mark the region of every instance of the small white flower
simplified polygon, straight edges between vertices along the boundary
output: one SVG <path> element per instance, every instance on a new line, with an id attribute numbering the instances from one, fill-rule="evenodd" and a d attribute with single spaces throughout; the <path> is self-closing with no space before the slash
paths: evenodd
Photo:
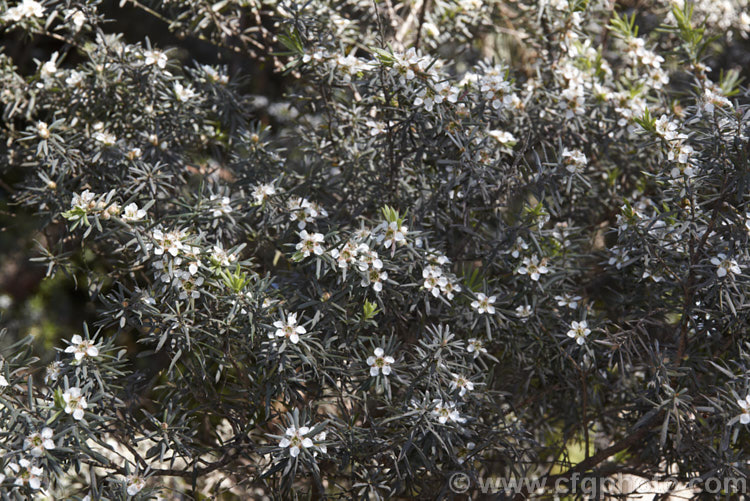
<path id="1" fill-rule="evenodd" d="M 435 297 L 438 297 L 442 289 L 444 289 L 448 284 L 448 280 L 446 276 L 444 276 L 442 271 L 438 266 L 430 265 L 424 268 L 422 275 L 424 279 L 423 287 Z"/>
<path id="2" fill-rule="evenodd" d="M 48 124 L 43 121 L 41 121 L 37 123 L 37 132 L 38 136 L 42 139 L 48 139 L 50 135 L 50 132 L 48 128 Z"/>
<path id="3" fill-rule="evenodd" d="M 516 241 L 510 252 L 513 258 L 518 258 L 524 250 L 528 250 L 528 244 L 519 236 Z"/>
<path id="4" fill-rule="evenodd" d="M 146 482 L 144 478 L 138 475 L 131 475 L 126 478 L 126 486 L 127 492 L 129 496 L 134 496 L 144 488 L 146 484 Z"/>
<path id="5" fill-rule="evenodd" d="M 76 31 L 80 31 L 86 21 L 86 17 L 84 13 L 79 10 L 69 11 L 67 12 L 66 19 L 71 18 L 76 29 Z"/>
<path id="6" fill-rule="evenodd" d="M 453 391 L 459 389 L 459 396 L 463 397 L 467 392 L 474 390 L 474 383 L 467 378 L 461 375 L 457 374 L 452 374 L 453 379 L 450 383 L 450 389 Z"/>
<path id="7" fill-rule="evenodd" d="M 393 221 L 388 224 L 385 228 L 385 232 L 378 237 L 378 241 L 383 244 L 385 248 L 389 248 L 393 245 L 405 243 L 405 236 L 409 229 L 405 226 L 399 226 L 397 222 Z"/>
<path id="8" fill-rule="evenodd" d="M 488 131 L 488 135 L 496 140 L 500 144 L 505 147 L 511 147 L 511 148 L 517 144 L 517 138 L 512 134 L 508 132 L 498 130 Z"/>
<path id="9" fill-rule="evenodd" d="M 572 321 L 570 330 L 567 332 L 567 336 L 575 340 L 578 345 L 583 345 L 591 331 L 587 327 L 587 321 L 576 322 L 578 321 Z"/>
<path id="10" fill-rule="evenodd" d="M 146 217 L 147 214 L 145 210 L 138 208 L 137 204 L 131 203 L 124 207 L 122 216 L 121 217 L 123 221 L 130 222 L 136 222 L 141 220 Z"/>
<path id="11" fill-rule="evenodd" d="M 320 244 L 324 242 L 324 236 L 319 233 L 315 233 L 309 234 L 306 230 L 302 230 L 299 234 L 301 241 L 296 245 L 296 249 L 305 257 L 309 257 L 311 253 L 318 255 L 322 255 L 324 251 L 323 247 Z"/>
<path id="12" fill-rule="evenodd" d="M 528 319 L 532 314 L 532 310 L 530 305 L 520 305 L 515 309 L 516 313 L 517 316 L 524 322 L 528 320 Z"/>
<path id="13" fill-rule="evenodd" d="M 237 260 L 237 257 L 234 253 L 230 254 L 224 249 L 222 244 L 218 244 L 213 246 L 211 256 L 211 260 L 215 263 L 222 266 L 229 266 Z"/>
<path id="14" fill-rule="evenodd" d="M 742 410 L 742 414 L 740 416 L 740 421 L 742 424 L 746 424 L 750 423 L 750 394 L 743 399 L 737 400 L 737 403 Z"/>
<path id="15" fill-rule="evenodd" d="M 367 363 L 370 367 L 370 376 L 375 377 L 381 372 L 385 376 L 391 375 L 391 366 L 396 360 L 391 356 L 385 356 L 382 348 L 379 347 L 374 350 L 374 355 L 367 358 Z"/>
<path id="16" fill-rule="evenodd" d="M 63 365 L 62 361 L 56 361 L 51 363 L 46 367 L 45 378 L 45 382 L 47 385 L 51 381 L 57 381 L 61 373 Z"/>
<path id="17" fill-rule="evenodd" d="M 480 314 L 494 314 L 496 310 L 493 305 L 496 301 L 496 296 L 487 296 L 483 293 L 476 293 L 476 300 L 471 303 L 472 308 L 474 308 Z"/>
<path id="18" fill-rule="evenodd" d="M 741 269 L 736 260 L 728 258 L 725 254 L 719 253 L 717 256 L 712 258 L 710 262 L 717 267 L 716 275 L 720 278 L 722 278 L 728 275 L 741 274 Z"/>
<path id="19" fill-rule="evenodd" d="M 275 336 L 288 339 L 291 343 L 296 344 L 300 341 L 300 334 L 304 334 L 308 331 L 302 326 L 297 324 L 297 313 L 289 313 L 285 322 L 281 320 L 275 321 L 273 325 L 278 329 L 275 332 Z"/>
<path id="20" fill-rule="evenodd" d="M 35 432 L 25 438 L 24 443 L 24 450 L 29 449 L 32 456 L 39 457 L 43 455 L 45 450 L 51 450 L 55 449 L 55 444 L 52 438 L 54 434 L 53 430 L 48 427 L 44 427 L 41 432 Z"/>
<path id="21" fill-rule="evenodd" d="M 117 137 L 115 135 L 105 131 L 98 131 L 93 134 L 93 139 L 101 143 L 106 146 L 111 146 L 115 145 L 117 141 Z"/>
<path id="22" fill-rule="evenodd" d="M 80 335 L 76 334 L 71 339 L 71 344 L 65 350 L 66 353 L 74 353 L 75 361 L 80 361 L 85 357 L 96 357 L 99 353 L 98 347 L 89 340 L 84 340 Z"/>
<path id="23" fill-rule="evenodd" d="M 27 17 L 36 17 L 40 18 L 44 16 L 44 8 L 40 3 L 34 0 L 24 0 L 15 7 L 9 9 L 2 15 L 2 19 L 13 22 L 17 22 Z"/>
<path id="24" fill-rule="evenodd" d="M 22 458 L 16 463 L 14 462 L 8 463 L 8 467 L 14 472 L 16 478 L 13 485 L 20 486 L 27 485 L 34 490 L 37 490 L 41 488 L 41 477 L 44 472 L 42 468 L 35 466 L 27 458 Z"/>
<path id="25" fill-rule="evenodd" d="M 325 454 L 327 453 L 327 446 L 323 443 L 326 439 L 327 435 L 327 431 L 322 431 L 313 437 L 314 446 L 322 453 Z M 318 452 L 316 450 L 313 454 L 313 456 L 317 456 Z"/>
<path id="26" fill-rule="evenodd" d="M 257 186 L 253 189 L 252 196 L 253 196 L 255 205 L 261 205 L 266 202 L 268 198 L 276 194 L 276 190 L 274 186 L 270 184 L 262 184 Z"/>
<path id="27" fill-rule="evenodd" d="M 487 350 L 484 346 L 482 341 L 476 338 L 470 338 L 467 343 L 467 352 L 472 353 L 474 359 L 478 358 L 480 354 L 486 354 Z"/>
<path id="28" fill-rule="evenodd" d="M 144 61 L 146 65 L 156 65 L 163 70 L 166 66 L 168 59 L 166 54 L 160 51 L 156 50 L 148 50 L 144 52 Z"/>
<path id="29" fill-rule="evenodd" d="M 563 164 L 568 172 L 573 173 L 581 173 L 585 168 L 588 162 L 586 155 L 578 149 L 572 149 L 564 148 L 562 154 Z"/>
<path id="30" fill-rule="evenodd" d="M 210 197 L 210 201 L 213 202 L 219 201 L 217 205 L 212 210 L 212 216 L 216 218 L 225 215 L 227 215 L 233 212 L 233 209 L 231 205 L 231 199 L 226 196 L 220 197 L 217 195 L 213 195 Z"/>
<path id="31" fill-rule="evenodd" d="M 64 412 L 68 414 L 72 414 L 75 420 L 81 420 L 84 415 L 84 411 L 88 406 L 85 397 L 82 396 L 80 387 L 71 387 L 63 393 L 62 397 L 65 404 Z"/>
<path id="32" fill-rule="evenodd" d="M 444 402 L 439 399 L 433 400 L 433 409 L 430 413 L 435 417 L 436 417 L 439 423 L 444 424 L 448 423 L 449 421 L 457 423 L 463 423 L 467 420 L 460 416 L 459 412 L 455 409 L 456 405 L 454 402 Z"/>
<path id="33" fill-rule="evenodd" d="M 279 443 L 279 447 L 284 448 L 289 448 L 289 452 L 292 457 L 297 457 L 303 448 L 309 448 L 314 446 L 313 440 L 304 436 L 312 430 L 309 427 L 305 426 L 298 428 L 292 427 L 287 428 L 284 436 Z"/>
<path id="34" fill-rule="evenodd" d="M 535 253 L 531 258 L 527 257 L 523 259 L 523 265 L 517 269 L 517 273 L 527 275 L 534 281 L 538 281 L 541 275 L 550 272 L 546 265 L 546 258 L 539 260 Z"/>
<path id="35" fill-rule="evenodd" d="M 196 93 L 190 85 L 184 86 L 179 82 L 174 82 L 174 92 L 177 100 L 181 102 L 185 102 L 189 101 L 196 96 Z"/>
<path id="36" fill-rule="evenodd" d="M 574 296 L 567 293 L 562 295 L 558 295 L 554 298 L 557 302 L 558 306 L 562 307 L 566 306 L 571 309 L 576 309 L 578 305 L 578 302 L 582 299 L 581 296 Z"/>
<path id="37" fill-rule="evenodd" d="M 368 271 L 365 277 L 363 277 L 360 286 L 365 287 L 371 285 L 374 291 L 381 292 L 383 287 L 383 281 L 387 280 L 388 276 L 387 272 L 373 268 Z"/>

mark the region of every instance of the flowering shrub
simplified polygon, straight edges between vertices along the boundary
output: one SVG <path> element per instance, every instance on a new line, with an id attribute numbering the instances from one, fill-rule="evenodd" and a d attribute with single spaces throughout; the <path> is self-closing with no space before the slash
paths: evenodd
<path id="1" fill-rule="evenodd" d="M 177 37 L 198 39 L 223 58 L 246 58 L 283 81 L 283 96 L 255 94 L 243 67 L 192 61 L 177 49 L 116 34 L 99 0 L 0 0 L 4 33 L 58 44 L 29 70 L 0 52 L 4 188 L 15 212 L 35 214 L 40 244 L 31 257 L 50 277 L 72 276 L 94 312 L 75 335 L 45 348 L 16 321 L 6 323 L 0 373 L 0 490 L 10 498 L 145 499 L 182 492 L 186 496 L 373 499 L 451 497 L 450 475 L 562 478 L 623 472 L 655 477 L 746 476 L 750 457 L 749 235 L 750 109 L 738 69 L 708 67 L 750 35 L 748 1 L 654 1 L 636 11 L 609 0 L 261 1 L 120 2 L 166 22 Z"/>

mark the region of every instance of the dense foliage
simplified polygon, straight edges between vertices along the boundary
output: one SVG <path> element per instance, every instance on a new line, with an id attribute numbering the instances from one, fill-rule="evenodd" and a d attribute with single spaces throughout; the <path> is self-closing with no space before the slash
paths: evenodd
<path id="1" fill-rule="evenodd" d="M 48 277 L 74 279 L 90 311 L 74 336 L 44 347 L 6 300 L 0 378 L 0 492 L 8 499 L 238 498 L 430 499 L 454 496 L 448 479 L 458 471 L 472 479 L 633 475 L 651 480 L 746 477 L 750 458 L 750 286 L 748 242 L 750 235 L 750 96 L 727 53 L 748 44 L 750 9 L 747 0 L 619 2 L 604 0 L 444 0 L 176 1 L 0 0 L 1 29 L 29 44 L 44 40 L 54 48 L 29 68 L 0 52 L 2 186 L 13 214 L 34 214 L 38 245 L 30 258 Z M 216 50 L 213 65 L 147 39 L 133 41 L 111 30 L 120 7 L 160 20 L 179 39 L 192 39 Z M 258 93 L 251 80 L 261 72 L 284 89 Z M 219 63 L 232 58 L 250 60 L 255 74 Z"/>

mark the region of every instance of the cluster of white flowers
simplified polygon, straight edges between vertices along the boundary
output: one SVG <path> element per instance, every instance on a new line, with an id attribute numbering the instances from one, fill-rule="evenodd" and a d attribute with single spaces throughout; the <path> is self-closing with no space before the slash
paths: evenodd
<path id="1" fill-rule="evenodd" d="M 432 296 L 437 297 L 442 293 L 446 299 L 451 300 L 456 296 L 454 295 L 462 290 L 457 277 L 453 274 L 445 271 L 442 266 L 450 263 L 449 259 L 442 254 L 432 251 L 429 257 L 429 264 L 422 270 L 422 278 L 424 279 L 423 286 Z"/>
<path id="2" fill-rule="evenodd" d="M 38 2 L 34 0 L 22 0 L 17 6 L 7 9 L 2 15 L 2 19 L 9 22 L 17 22 L 27 18 L 31 18 L 33 17 L 40 18 L 44 16 L 44 7 Z"/>

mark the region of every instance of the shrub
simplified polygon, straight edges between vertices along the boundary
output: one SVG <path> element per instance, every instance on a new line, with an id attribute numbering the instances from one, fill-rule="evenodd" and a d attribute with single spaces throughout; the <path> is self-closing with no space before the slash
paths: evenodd
<path id="1" fill-rule="evenodd" d="M 121 2 L 166 22 L 177 38 L 197 39 L 214 51 L 213 61 L 249 60 L 284 87 L 256 95 L 247 65 L 196 63 L 179 50 L 113 33 L 108 18 L 120 11 L 97 0 L 0 1 L 5 34 L 46 41 L 55 49 L 28 70 L 1 53 L 3 181 L 15 214 L 34 213 L 40 245 L 32 258 L 50 277 L 71 276 L 96 311 L 74 336 L 44 349 L 19 321 L 7 322 L 0 385 L 1 488 L 7 498 L 123 499 L 162 496 L 385 499 L 452 497 L 451 475 L 461 471 L 474 481 L 492 476 L 554 480 L 627 473 L 654 479 L 737 478 L 747 475 L 750 413 L 748 274 L 750 109 L 739 71 L 725 63 L 718 72 L 707 64 L 742 46 L 750 30 L 747 1 L 651 2 L 648 8 L 632 9 L 603 0 L 378 2 L 342 1 Z"/>

